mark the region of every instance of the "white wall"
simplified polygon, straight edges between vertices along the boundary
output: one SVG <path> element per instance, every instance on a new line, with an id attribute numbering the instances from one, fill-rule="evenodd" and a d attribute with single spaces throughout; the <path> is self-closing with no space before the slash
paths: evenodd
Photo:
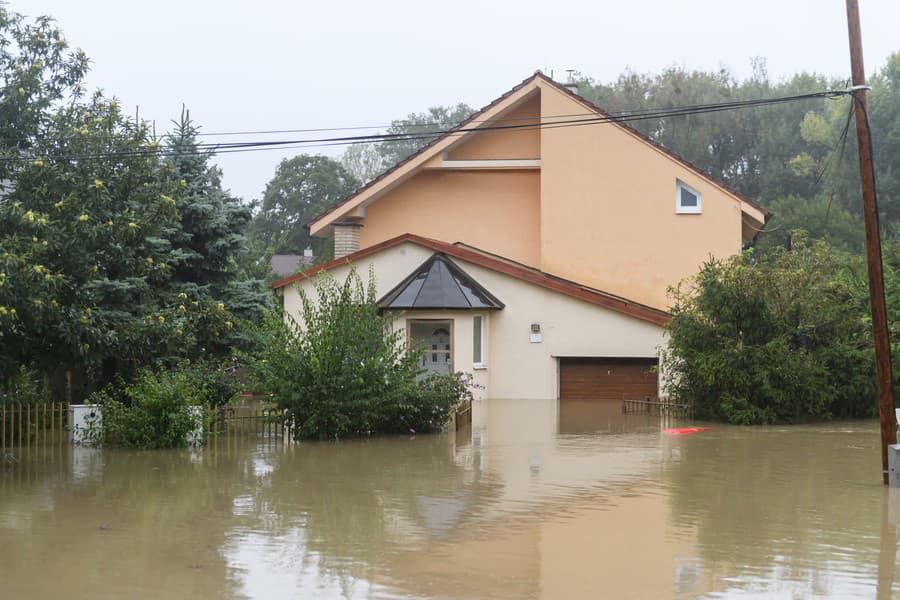
<path id="1" fill-rule="evenodd" d="M 399 316 L 396 326 L 405 330 L 407 319 L 453 319 L 454 370 L 474 373 L 476 383 L 485 387 L 478 396 L 491 398 L 554 399 L 558 397 L 558 357 L 657 357 L 659 348 L 664 344 L 664 329 L 660 326 L 567 296 L 464 261 L 452 260 L 506 305 L 504 309 L 493 311 L 410 311 Z M 366 281 L 369 264 L 374 264 L 379 297 L 383 295 L 433 254 L 432 250 L 407 242 L 369 256 L 355 266 Z M 487 370 L 473 371 L 473 331 L 472 316 L 476 314 L 483 314 L 485 335 L 484 358 Z M 299 314 L 299 288 L 314 297 L 314 279 L 307 279 L 288 286 L 284 291 L 285 309 L 295 316 Z M 539 343 L 530 343 L 531 323 L 540 323 L 543 340 Z M 342 265 L 331 270 L 331 274 L 338 280 L 344 280 L 350 268 Z"/>

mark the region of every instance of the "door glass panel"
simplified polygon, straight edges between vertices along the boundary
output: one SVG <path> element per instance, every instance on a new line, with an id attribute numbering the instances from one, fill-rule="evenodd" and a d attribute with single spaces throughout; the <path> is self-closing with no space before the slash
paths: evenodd
<path id="1" fill-rule="evenodd" d="M 427 377 L 430 373 L 449 374 L 452 369 L 451 321 L 411 321 L 409 329 L 412 346 L 426 349 L 420 359 L 420 367 L 425 370 L 419 377 Z"/>

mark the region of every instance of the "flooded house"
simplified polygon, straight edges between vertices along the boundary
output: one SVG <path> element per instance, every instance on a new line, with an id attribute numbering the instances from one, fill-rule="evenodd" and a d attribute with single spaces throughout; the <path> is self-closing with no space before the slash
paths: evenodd
<path id="1" fill-rule="evenodd" d="M 383 310 L 393 311 L 411 343 L 424 345 L 423 368 L 435 372 L 464 371 L 473 373 L 483 397 L 530 399 L 619 399 L 656 397 L 660 388 L 658 365 L 668 319 L 667 287 L 695 273 L 704 260 L 732 256 L 753 241 L 769 213 L 566 87 L 537 72 L 439 138 L 320 214 L 308 224 L 312 235 L 334 238 L 335 260 L 272 283 L 288 312 L 299 313 L 299 292 L 314 293 L 315 275 L 324 269 L 341 281 L 354 266 L 363 277 L 373 268 Z"/>

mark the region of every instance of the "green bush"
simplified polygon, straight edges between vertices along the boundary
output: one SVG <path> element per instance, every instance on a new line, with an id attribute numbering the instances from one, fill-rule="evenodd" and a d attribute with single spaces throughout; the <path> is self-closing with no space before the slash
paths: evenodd
<path id="1" fill-rule="evenodd" d="M 384 414 L 380 431 L 386 433 L 410 433 L 439 431 L 448 423 L 452 410 L 462 402 L 473 399 L 472 390 L 477 387 L 473 382 L 471 373 L 456 372 L 447 375 L 431 374 L 427 377 L 414 382 L 405 392 L 399 404 Z"/>
<path id="2" fill-rule="evenodd" d="M 404 333 L 393 328 L 394 318 L 378 311 L 374 276 L 371 272 L 366 286 L 354 270 L 342 284 L 324 273 L 317 279 L 315 303 L 301 293 L 302 309 L 299 321 L 282 313 L 270 313 L 259 333 L 256 354 L 247 358 L 256 391 L 272 394 L 274 403 L 286 410 L 286 418 L 295 438 L 329 439 L 384 433 L 439 431 L 446 422 L 451 408 L 459 401 L 464 380 L 456 375 L 419 380 L 419 350 L 407 348 Z"/>
<path id="3" fill-rule="evenodd" d="M 673 319 L 669 325 L 670 351 L 665 364 L 670 382 L 670 391 L 678 400 L 692 403 L 697 418 L 746 424 L 790 423 L 837 417 L 868 417 L 875 413 L 874 362 L 863 264 L 858 258 L 832 250 L 823 242 L 812 241 L 795 234 L 792 250 L 781 248 L 759 257 L 750 252 L 726 261 L 713 260 L 705 264 L 698 274 L 674 292 Z"/>
<path id="4" fill-rule="evenodd" d="M 101 405 L 102 421 L 99 434 L 103 444 L 127 448 L 148 449 L 183 447 L 189 444 L 189 434 L 206 422 L 210 393 L 208 372 L 183 364 L 179 369 L 154 371 L 148 369 L 140 372 L 134 382 L 117 390 L 107 390 L 93 395 L 90 401 Z"/>
<path id="5" fill-rule="evenodd" d="M 41 404 L 50 402 L 51 396 L 44 377 L 37 372 L 21 365 L 5 383 L 0 391 L 0 404 L 20 403 L 29 405 L 34 404 Z"/>

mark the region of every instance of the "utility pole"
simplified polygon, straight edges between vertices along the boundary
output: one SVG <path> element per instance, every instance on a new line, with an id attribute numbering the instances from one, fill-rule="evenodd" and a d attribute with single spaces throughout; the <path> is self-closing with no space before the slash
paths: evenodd
<path id="1" fill-rule="evenodd" d="M 852 96 L 856 127 L 866 239 L 866 252 L 869 290 L 875 347 L 877 390 L 880 418 L 883 479 L 885 485 L 889 484 L 888 471 L 888 446 L 896 442 L 896 432 L 890 344 L 884 288 L 882 255 L 869 126 L 867 110 L 865 76 L 862 49 L 858 0 L 846 0 L 852 79 Z"/>

